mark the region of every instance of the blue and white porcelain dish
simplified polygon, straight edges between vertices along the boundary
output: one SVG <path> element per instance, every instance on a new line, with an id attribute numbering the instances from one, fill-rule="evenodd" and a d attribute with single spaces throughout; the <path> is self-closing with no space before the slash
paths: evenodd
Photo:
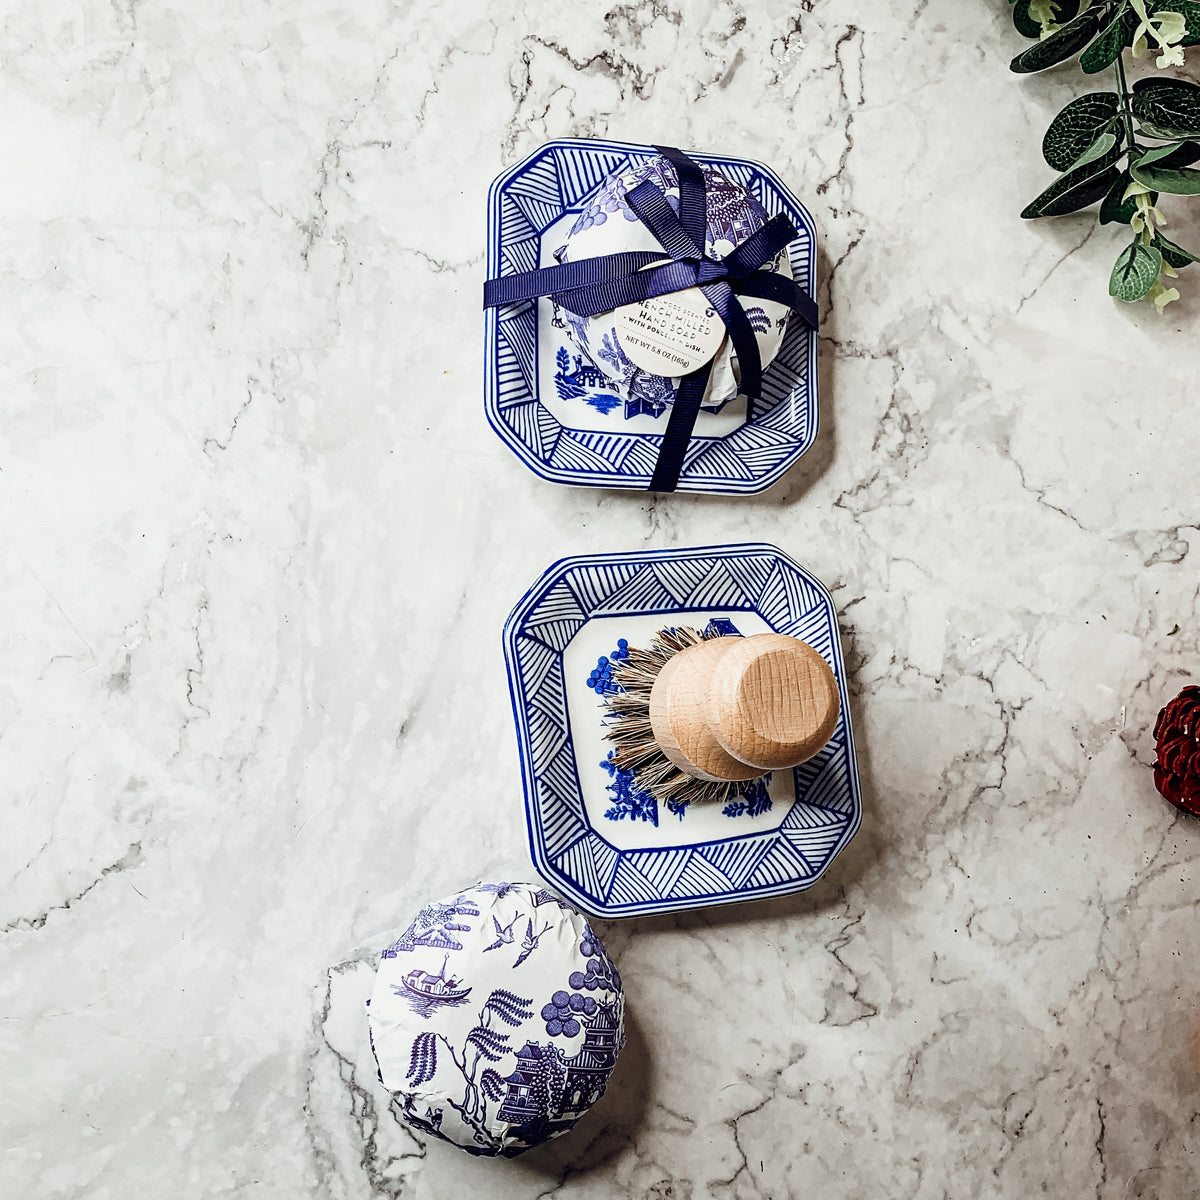
<path id="1" fill-rule="evenodd" d="M 649 484 L 671 409 L 624 404 L 592 365 L 578 360 L 574 341 L 549 297 L 485 311 L 485 409 L 490 425 L 532 472 L 549 481 L 579 486 L 645 490 Z M 739 495 L 759 493 L 774 484 L 815 441 L 818 426 L 817 335 L 803 321 L 790 321 L 779 352 L 764 374 L 762 398 L 753 403 L 749 419 L 745 397 L 699 415 L 677 488 L 681 492 Z M 554 254 L 609 174 L 655 158 L 654 147 L 588 139 L 552 140 L 495 180 L 489 192 L 487 230 L 487 278 L 555 264 Z M 803 288 L 813 291 L 816 265 L 815 228 L 810 214 L 769 168 L 748 160 L 689 152 L 690 156 L 746 189 L 770 216 L 785 212 L 800 233 L 787 249 L 792 275 Z"/>
<path id="2" fill-rule="evenodd" d="M 518 740 L 531 856 L 539 874 L 586 912 L 607 917 L 643 915 L 792 893 L 811 887 L 859 829 L 861 800 L 844 664 L 833 602 L 820 582 L 778 549 L 762 543 L 572 557 L 553 564 L 515 607 L 504 627 L 504 647 Z M 670 811 L 642 793 L 608 760 L 612 745 L 605 740 L 605 674 L 624 644 L 637 646 L 663 627 L 689 625 L 702 630 L 715 621 L 715 632 L 744 635 L 772 631 L 802 638 L 830 663 L 839 689 L 841 715 L 829 743 L 813 758 L 793 770 L 777 772 L 735 803 Z"/>

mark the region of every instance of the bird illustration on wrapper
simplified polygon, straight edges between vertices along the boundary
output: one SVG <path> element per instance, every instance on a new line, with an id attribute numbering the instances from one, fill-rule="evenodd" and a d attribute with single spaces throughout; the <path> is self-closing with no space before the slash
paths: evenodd
<path id="1" fill-rule="evenodd" d="M 831 667 L 815 649 L 799 639 L 778 633 L 726 637 L 711 625 L 704 633 L 688 627 L 664 629 L 643 649 L 631 648 L 613 669 L 612 679 L 619 687 L 606 697 L 610 718 L 606 736 L 615 743 L 612 763 L 634 774 L 638 787 L 665 803 L 727 801 L 744 789 L 747 783 L 776 770 L 798 766 L 819 752 L 835 731 L 840 710 L 838 687 Z"/>
<path id="2" fill-rule="evenodd" d="M 537 947 L 541 938 L 550 928 L 549 922 L 535 933 L 532 920 L 527 920 L 525 933 L 521 942 L 521 952 L 514 964 L 514 969 L 522 964 Z M 516 916 L 506 926 L 502 926 L 494 915 L 492 920 L 498 938 L 484 948 L 484 953 L 513 943 L 515 937 L 514 928 L 517 922 Z"/>
<path id="3" fill-rule="evenodd" d="M 532 921 L 528 919 L 526 932 L 522 940 L 522 951 L 514 964 L 514 969 L 522 964 L 539 944 L 540 939 L 550 928 L 549 922 L 535 934 Z"/>
<path id="4" fill-rule="evenodd" d="M 514 941 L 514 927 L 518 919 L 515 915 L 507 925 L 502 926 L 497 918 L 493 914 L 492 921 L 497 935 L 497 939 L 484 948 L 484 952 L 491 951 Z"/>

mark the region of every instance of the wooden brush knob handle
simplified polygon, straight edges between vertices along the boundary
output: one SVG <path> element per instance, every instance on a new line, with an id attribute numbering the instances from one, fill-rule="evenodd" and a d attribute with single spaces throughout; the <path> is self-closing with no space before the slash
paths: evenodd
<path id="1" fill-rule="evenodd" d="M 679 769 L 696 778 L 713 782 L 722 782 L 754 779 L 766 772 L 740 762 L 723 749 L 706 717 L 709 685 L 715 668 L 732 643 L 743 639 L 724 637 L 704 641 L 686 648 L 667 661 L 654 682 L 650 699 L 650 720 L 655 741 L 662 752 Z"/>
<path id="2" fill-rule="evenodd" d="M 831 668 L 815 649 L 798 639 L 774 632 L 738 639 L 716 662 L 708 691 L 706 713 L 708 723 L 721 747 L 737 761 L 769 771 L 795 766 L 812 757 L 827 743 L 836 726 L 840 708 L 837 683 Z"/>
<path id="3" fill-rule="evenodd" d="M 839 710 L 837 685 L 831 669 L 818 653 L 801 640 L 777 634 L 710 639 L 682 650 L 666 663 L 655 682 L 650 697 L 650 720 L 655 741 L 668 759 L 683 772 L 707 781 L 732 781 L 753 779 L 771 770 L 794 766 L 813 756 L 828 740 L 836 724 Z"/>

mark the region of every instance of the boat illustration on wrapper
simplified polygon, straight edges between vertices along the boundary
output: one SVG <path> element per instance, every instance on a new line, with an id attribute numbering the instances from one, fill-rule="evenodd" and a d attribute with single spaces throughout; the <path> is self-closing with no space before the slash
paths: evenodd
<path id="1" fill-rule="evenodd" d="M 462 987 L 462 981 L 451 976 L 447 977 L 445 973 L 448 956 L 444 959 L 441 971 L 436 976 L 419 969 L 413 970 L 402 978 L 402 987 L 429 1002 L 450 1002 L 463 1000 L 468 996 L 471 990 L 470 986 Z"/>

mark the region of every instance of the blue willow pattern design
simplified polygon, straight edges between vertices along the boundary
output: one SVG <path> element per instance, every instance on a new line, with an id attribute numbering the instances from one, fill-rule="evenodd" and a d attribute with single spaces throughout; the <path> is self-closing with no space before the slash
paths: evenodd
<path id="1" fill-rule="evenodd" d="M 535 931 L 533 919 L 527 919 L 524 933 L 522 937 L 520 953 L 513 964 L 513 969 L 520 967 L 539 945 L 541 938 L 551 929 L 551 922 L 547 922 L 542 928 Z M 515 930 L 520 918 L 515 915 L 507 925 L 501 925 L 498 918 L 493 915 L 492 919 L 496 940 L 484 948 L 484 953 L 512 944 L 515 940 Z"/>
<path id="2" fill-rule="evenodd" d="M 590 345 L 589 320 L 554 303 L 553 326 L 571 329 L 575 342 L 589 362 L 576 355 L 574 372 L 567 372 L 572 363 L 566 349 L 561 347 L 556 355 L 555 387 L 561 399 L 580 398 L 601 412 L 610 412 L 621 398 L 590 390 L 611 388 L 614 384 L 628 392 L 623 415 L 626 420 L 643 414 L 658 418 L 675 399 L 676 389 L 671 380 L 646 371 L 635 365 L 608 331 L 597 348 Z M 730 251 L 767 222 L 767 213 L 757 199 L 709 165 L 702 165 L 706 191 L 706 249 Z M 674 165 L 659 155 L 638 167 L 607 179 L 576 219 L 568 237 L 604 223 L 618 214 L 632 224 L 640 219 L 626 201 L 627 193 L 646 179 L 656 184 L 677 216 L 680 204 L 678 174 Z M 745 310 L 753 329 L 761 334 L 772 325 L 763 308 L 753 305 Z M 728 401 L 708 407 L 714 413 L 724 408 Z M 784 256 L 777 255 L 772 269 L 778 270 Z M 555 253 L 560 263 L 565 246 Z M 784 315 L 780 328 L 788 321 Z"/>
<path id="3" fill-rule="evenodd" d="M 754 197 L 708 164 L 700 164 L 705 180 L 706 210 L 706 248 L 711 251 L 724 242 L 731 249 L 746 239 L 767 221 L 767 212 Z M 631 224 L 640 220 L 626 201 L 626 194 L 646 179 L 651 180 L 663 194 L 677 216 L 679 211 L 679 183 L 677 169 L 668 159 L 656 154 L 640 166 L 608 179 L 577 218 L 571 229 L 571 235 L 603 223 L 618 212 Z"/>
<path id="4" fill-rule="evenodd" d="M 651 479 L 651 461 L 668 420 L 634 413 L 625 421 L 620 406 L 603 415 L 580 398 L 559 400 L 554 385 L 556 351 L 560 346 L 605 370 L 607 365 L 597 357 L 601 333 L 582 345 L 568 325 L 563 310 L 551 300 L 497 311 L 487 322 L 484 408 L 493 430 L 526 467 L 544 479 L 586 486 L 643 490 Z M 814 445 L 817 429 L 816 335 L 801 322 L 791 321 L 778 330 L 783 340 L 769 371 L 770 386 L 745 417 L 735 408 L 720 425 L 701 431 L 697 456 L 687 464 L 679 490 L 715 494 L 759 494 Z M 504 261 L 532 266 L 560 247 L 566 228 L 597 192 L 598 183 L 626 164 L 643 165 L 652 155 L 648 147 L 591 139 L 550 142 L 499 178 L 489 203 L 487 231 L 489 270 L 498 274 Z M 811 215 L 770 169 L 739 159 L 722 159 L 713 165 L 758 201 L 769 214 L 784 212 L 801 232 L 782 256 L 801 287 L 811 288 L 815 267 L 815 235 Z M 675 398 L 673 386 L 664 397 L 667 405 Z"/>
<path id="5" fill-rule="evenodd" d="M 582 1114 L 604 1094 L 618 1054 L 624 1043 L 620 1012 L 621 978 L 587 922 L 578 950 L 586 960 L 586 970 L 572 972 L 568 981 L 571 991 L 558 989 L 540 1011 L 550 1043 L 529 1039 L 517 1055 L 517 1068 L 505 1081 L 507 1095 L 497 1117 L 516 1125 L 516 1135 L 528 1142 L 539 1141 L 572 1128 Z M 583 1043 L 575 1054 L 568 1057 L 552 1039 L 576 1037 L 583 1033 Z M 600 997 L 583 993 L 602 992 Z"/>
<path id="6" fill-rule="evenodd" d="M 468 895 L 459 895 L 452 902 L 429 904 L 421 911 L 400 938 L 383 952 L 382 958 L 390 959 L 423 946 L 447 951 L 437 974 L 423 969 L 414 969 L 403 976 L 400 985 L 393 985 L 393 992 L 405 1001 L 413 1011 L 429 1020 L 438 1009 L 465 1005 L 472 989 L 451 973 L 447 974 L 450 952 L 464 948 L 453 934 L 471 931 L 472 925 L 461 923 L 464 917 L 480 916 L 480 909 Z M 513 965 L 514 970 L 522 965 L 536 949 L 553 924 L 550 920 L 535 931 L 533 919 L 527 919 L 518 955 Z M 502 926 L 494 914 L 492 918 L 496 940 L 484 948 L 484 953 L 515 943 L 519 916 Z M 530 894 L 536 909 L 549 902 L 563 908 L 562 902 L 543 889 L 536 889 Z M 487 884 L 479 886 L 478 891 L 494 893 L 500 899 L 514 888 L 508 884 Z"/>
<path id="7" fill-rule="evenodd" d="M 480 910 L 471 898 L 460 894 L 451 903 L 438 903 L 427 905 L 416 917 L 402 936 L 382 953 L 384 958 L 395 958 L 401 952 L 412 950 L 419 946 L 425 946 L 448 950 L 462 950 L 462 945 L 453 935 L 459 932 L 469 932 L 472 926 L 462 923 L 462 917 L 480 916 Z"/>
<path id="8" fill-rule="evenodd" d="M 476 1153 L 497 1153 L 503 1144 L 487 1127 L 488 1105 L 500 1101 L 505 1095 L 505 1081 L 491 1065 L 480 1070 L 481 1064 L 498 1062 L 511 1053 L 510 1034 L 500 1026 L 518 1028 L 533 1016 L 532 1001 L 504 989 L 493 989 L 480 1012 L 478 1021 L 468 1034 L 465 1043 L 457 1049 L 444 1034 L 432 1030 L 421 1033 L 413 1041 L 407 1075 L 408 1082 L 415 1089 L 431 1081 L 438 1068 L 439 1053 L 450 1060 L 464 1080 L 464 1091 L 460 1102 L 447 1098 L 447 1102 L 470 1128 L 480 1148 Z M 405 1118 L 417 1127 L 440 1137 L 440 1117 L 436 1122 L 415 1112 L 415 1101 L 406 1093 L 401 1103 Z"/>
<path id="9" fill-rule="evenodd" d="M 572 363 L 572 357 L 564 346 L 560 346 L 556 354 L 555 389 L 561 400 L 580 399 L 602 413 L 607 413 L 620 404 L 620 398 L 607 391 L 608 381 L 603 372 L 590 362 L 584 362 L 581 356 L 576 354 Z"/>
<path id="10" fill-rule="evenodd" d="M 585 1111 L 603 1095 L 623 1043 L 620 974 L 586 921 L 577 949 L 586 969 L 573 971 L 567 980 L 571 991 L 559 989 L 541 1009 L 540 1017 L 550 1042 L 530 1038 L 514 1053 L 510 1032 L 528 1024 L 534 1016 L 533 1001 L 501 987 L 492 990 L 461 1047 L 436 1030 L 419 1033 L 412 1043 L 406 1075 L 408 1086 L 417 1093 L 449 1064 L 463 1078 L 461 1100 L 445 1099 L 473 1134 L 475 1147 L 464 1147 L 471 1154 L 513 1157 L 531 1146 L 572 1128 Z M 413 1094 L 407 1092 L 393 1097 L 404 1119 L 415 1128 L 447 1141 L 442 1129 L 444 1113 L 427 1103 L 422 1111 Z M 568 1056 L 553 1038 L 577 1038 L 582 1032 L 584 1040 L 575 1054 Z M 494 1120 L 508 1125 L 508 1134 L 498 1135 L 488 1123 L 489 1106 L 499 1104 Z M 512 1056 L 516 1068 L 505 1077 L 493 1066 Z"/>
<path id="11" fill-rule="evenodd" d="M 621 399 L 610 391 L 615 381 L 630 392 L 630 398 L 624 402 L 623 417 L 627 420 L 638 415 L 661 416 L 675 396 L 675 387 L 670 380 L 645 371 L 631 362 L 617 344 L 610 331 L 605 333 L 598 348 L 591 347 L 586 318 L 581 318 L 554 303 L 551 325 L 557 329 L 571 329 L 576 343 L 583 353 L 572 356 L 565 346 L 559 346 L 555 356 L 556 372 L 554 378 L 556 392 L 561 400 L 581 399 L 599 412 L 607 414 L 621 404 Z M 597 365 L 597 360 L 608 365 L 607 373 Z"/>
<path id="12" fill-rule="evenodd" d="M 659 822 L 658 804 L 654 797 L 638 788 L 634 773 L 616 766 L 611 750 L 600 765 L 611 778 L 607 788 L 615 802 L 603 813 L 606 819 L 616 821 L 628 818 L 632 821 L 646 821 L 656 828 Z M 722 807 L 722 814 L 728 818 L 761 816 L 772 809 L 769 788 L 771 777 L 769 773 L 742 785 L 737 799 Z M 600 657 L 588 677 L 587 686 L 602 698 L 622 690 L 613 677 L 617 665 L 629 656 L 629 641 L 622 637 L 609 655 Z M 729 618 L 712 618 L 704 631 L 706 637 L 727 636 L 743 636 Z M 665 807 L 681 821 L 690 803 L 686 800 L 667 800 Z"/>

